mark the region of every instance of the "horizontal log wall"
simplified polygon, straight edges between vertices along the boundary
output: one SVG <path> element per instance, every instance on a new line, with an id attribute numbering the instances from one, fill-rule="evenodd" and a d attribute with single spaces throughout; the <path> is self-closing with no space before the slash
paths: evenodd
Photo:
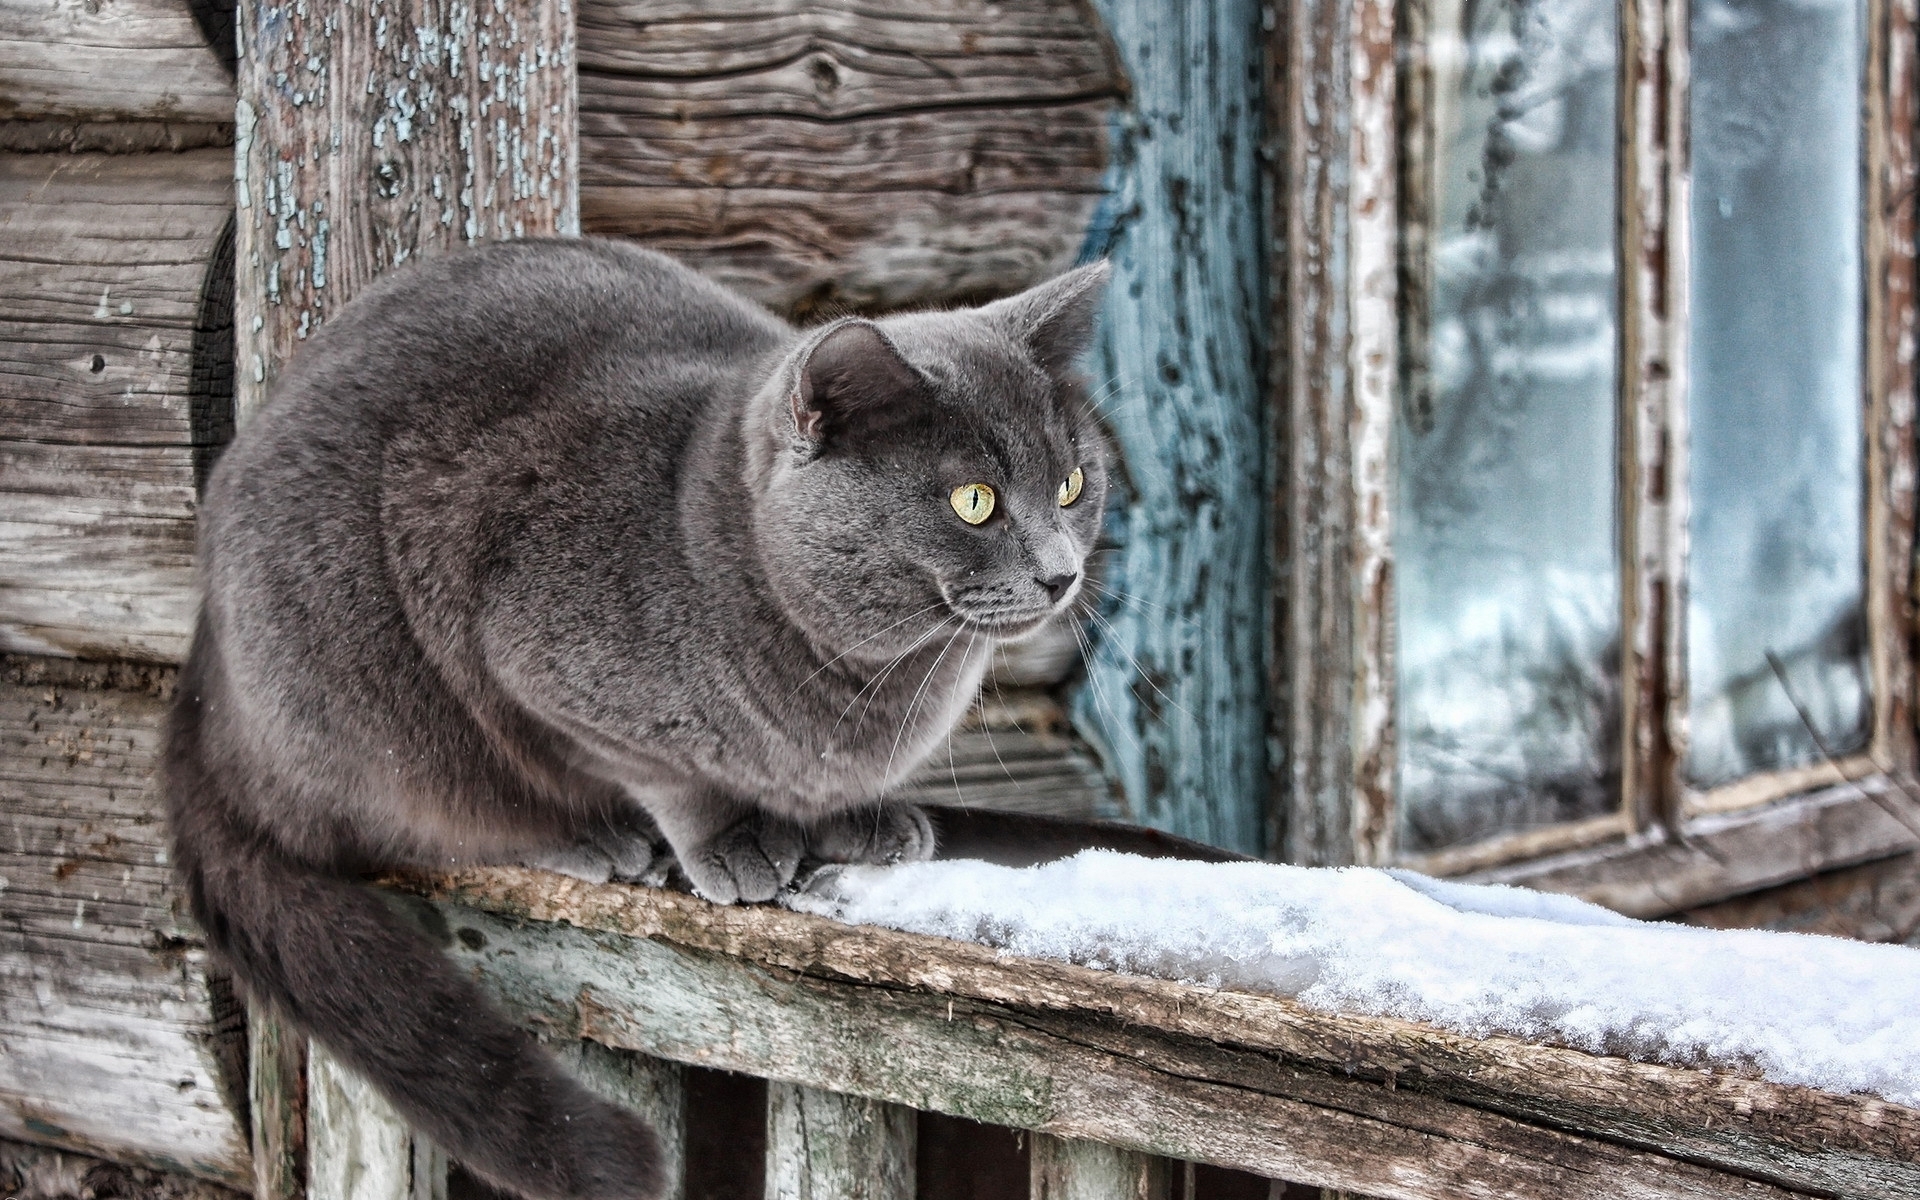
<path id="1" fill-rule="evenodd" d="M 176 912 L 159 798 L 151 784 L 170 673 L 75 667 L 50 677 L 14 666 L 0 684 L 0 952 L 0 1135 L 207 1177 L 244 1189 L 251 1184 L 247 1139 L 237 1107 L 239 1012 L 231 998 L 209 973 L 202 943 Z"/>
<path id="2" fill-rule="evenodd" d="M 231 380 L 229 276 L 215 260 L 231 216 L 232 152 L 212 147 L 178 154 L 100 155 L 0 155 L 0 436 L 0 650 L 111 659 L 175 661 L 184 653 L 193 613 L 191 566 L 196 476 L 226 434 Z"/>
<path id="3" fill-rule="evenodd" d="M 182 0 L 0 0 L 0 119 L 37 118 L 84 122 L 232 124 L 234 107 L 232 80 Z"/>
<path id="4" fill-rule="evenodd" d="M 1110 119 L 1125 84 L 1091 12 L 1073 0 L 942 0 L 893 11 L 850 0 L 627 0 L 588 0 L 579 6 L 582 226 L 589 232 L 626 236 L 678 255 L 705 272 L 778 309 L 886 308 L 1007 293 L 1073 264 L 1102 191 Z"/>

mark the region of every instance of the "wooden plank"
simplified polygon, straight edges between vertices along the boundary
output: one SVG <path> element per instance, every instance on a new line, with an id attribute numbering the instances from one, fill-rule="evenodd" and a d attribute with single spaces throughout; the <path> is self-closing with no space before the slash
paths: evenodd
<path id="1" fill-rule="evenodd" d="M 233 82 L 182 0 L 0 0 L 0 119 L 58 117 L 96 122 L 139 121 L 232 122 Z"/>
<path id="2" fill-rule="evenodd" d="M 231 316 L 224 280 L 232 261 L 221 257 L 231 209 L 231 155 L 213 148 L 174 155 L 0 155 L 0 486 L 0 651 L 171 661 L 183 654 L 192 619 L 191 568 L 195 480 L 231 425 Z"/>
<path id="3" fill-rule="evenodd" d="M 582 183 L 582 221 L 588 233 L 627 237 L 670 254 L 768 306 L 804 318 L 848 308 L 870 310 L 974 299 L 1018 290 L 1070 266 L 1098 197 L 1092 194 L 1031 191 L 956 196 L 930 189 L 866 194 L 795 192 L 766 189 L 615 188 Z"/>
<path id="4" fill-rule="evenodd" d="M 1036 1133 L 1032 1138 L 1030 1200 L 1170 1200 L 1173 1165 L 1168 1160 L 1093 1142 L 1067 1140 Z"/>
<path id="5" fill-rule="evenodd" d="M 1264 661 L 1267 591 L 1264 513 L 1247 499 L 1261 493 L 1265 474 L 1263 352 L 1267 332 L 1265 238 L 1260 207 L 1262 5 L 1251 0 L 1176 6 L 1154 0 L 1097 0 L 1132 85 L 1129 107 L 1116 124 L 1112 197 L 1087 249 L 1108 255 L 1115 271 L 1091 364 L 1107 420 L 1124 454 L 1132 495 L 1111 525 L 1121 549 L 1103 584 L 1122 596 L 1094 624 L 1094 654 L 1072 711 L 1126 797 L 1131 820 L 1250 854 L 1263 850 L 1262 808 L 1267 788 Z"/>
<path id="6" fill-rule="evenodd" d="M 1901 852 L 1914 846 L 1913 834 L 1862 791 L 1898 792 L 1884 777 L 1836 787 L 1760 807 L 1698 817 L 1686 823 L 1683 839 L 1648 832 L 1561 854 L 1480 870 L 1461 877 L 1471 882 L 1506 883 L 1579 896 L 1628 915 L 1652 918 Z M 1896 802 L 1911 803 L 1896 793 Z"/>
<path id="7" fill-rule="evenodd" d="M 582 222 L 590 232 L 630 237 L 670 253 L 775 308 L 806 313 L 843 305 L 869 309 L 977 298 L 1018 290 L 1072 263 L 1101 192 L 1111 110 L 1126 86 L 1095 19 L 1073 0 L 941 0 L 908 13 L 848 0 L 674 0 L 666 4 L 593 0 L 579 8 Z"/>
<path id="8" fill-rule="evenodd" d="M 194 614 L 192 573 L 195 452 L 193 447 L 98 446 L 0 440 L 0 651 L 173 662 L 184 656 Z"/>
<path id="9" fill-rule="evenodd" d="M 765 1197 L 769 1200 L 913 1200 L 916 1174 L 916 1127 L 914 1110 L 897 1105 L 788 1083 L 769 1084 L 768 1099 Z"/>
<path id="10" fill-rule="evenodd" d="M 306 1195 L 309 1200 L 416 1200 L 415 1139 L 386 1099 L 317 1044 L 309 1044 L 307 1056 L 307 1152 Z M 444 1180 L 445 1162 L 430 1153 L 422 1156 L 430 1172 L 435 1166 Z M 425 1191 L 431 1192 L 433 1184 L 423 1181 Z"/>
<path id="11" fill-rule="evenodd" d="M 659 943 L 450 909 L 444 913 L 483 944 L 455 955 L 506 1003 L 553 1028 L 650 1053 L 1007 1125 L 1403 1200 L 1549 1195 L 1575 1200 L 1657 1197 L 1784 1197 L 1797 1194 L 1716 1170 L 1487 1113 L 1416 1092 L 1361 1085 L 1343 1076 L 1117 1022 L 768 970 L 758 965 Z"/>
<path id="12" fill-rule="evenodd" d="M 1119 817 L 1120 812 L 1097 762 L 1083 746 L 1063 732 L 1035 729 L 975 727 L 956 731 L 923 767 L 895 793 L 899 798 L 915 803 L 973 807 L 1089 819 Z"/>
<path id="13" fill-rule="evenodd" d="M 307 1041 L 267 1008 L 255 1007 L 249 1014 L 248 1090 L 253 1164 L 253 1194 L 256 1200 L 302 1200 L 307 1190 Z"/>
<path id="14" fill-rule="evenodd" d="M 1920 853 L 1910 852 L 1851 868 L 1835 871 L 1710 905 L 1679 911 L 1675 919 L 1711 928 L 1759 928 L 1824 935 L 1873 942 L 1920 945 Z"/>
<path id="15" fill-rule="evenodd" d="M 101 668 L 51 680 L 42 672 L 9 669 L 10 682 L 0 683 L 0 989 L 0 1134 L 249 1187 L 253 1171 L 237 1102 L 238 1018 L 195 933 L 176 918 L 159 798 L 148 783 L 165 705 L 161 694 L 104 690 L 96 685 L 115 673 Z"/>
<path id="16" fill-rule="evenodd" d="M 1920 327 L 1920 307 L 1916 307 L 1916 185 L 1920 183 L 1915 144 L 1920 115 L 1920 88 L 1916 84 L 1915 39 L 1920 12 L 1912 0 L 1875 0 L 1867 5 L 1866 117 L 1864 186 L 1866 295 L 1867 599 L 1874 695 L 1874 749 L 1881 768 L 1911 771 L 1917 766 L 1915 676 L 1912 640 L 1917 459 L 1915 399 L 1915 339 Z"/>
<path id="17" fill-rule="evenodd" d="M 1269 840 L 1285 861 L 1322 865 L 1383 860 L 1390 852 L 1393 742 L 1391 612 L 1393 603 L 1388 488 L 1391 393 L 1396 374 L 1393 5 L 1314 2 L 1293 7 L 1272 34 L 1275 85 L 1269 93 L 1269 123 L 1284 141 L 1284 167 L 1272 193 L 1278 197 L 1272 271 L 1286 304 L 1275 310 L 1270 334 L 1281 366 L 1273 404 L 1275 501 L 1271 554 L 1286 567 L 1278 583 L 1269 680 L 1277 695 L 1274 736 L 1282 748 L 1269 809 Z"/>
<path id="18" fill-rule="evenodd" d="M 408 885 L 442 896 L 454 927 L 476 930 L 455 952 L 541 1020 L 645 1052 L 1027 1128 L 1376 1196 L 1817 1194 L 1878 1196 L 1920 1192 L 1920 1112 L 1875 1099 L 1766 1083 L 1731 1071 L 1684 1070 L 1497 1038 L 1473 1039 L 1406 1022 L 1325 1014 L 1276 998 L 1220 991 L 1007 956 L 984 947 L 837 923 L 779 910 L 719 907 L 671 892 L 583 883 L 503 868 Z"/>
<path id="19" fill-rule="evenodd" d="M 376 0 L 321 6 L 260 0 L 239 7 L 241 55 L 236 143 L 238 177 L 238 408 L 243 417 L 264 401 L 284 361 L 304 336 L 381 273 L 415 255 L 491 239 L 579 232 L 573 18 L 567 6 L 549 3 L 496 4 L 473 9 L 451 0 L 415 6 Z"/>

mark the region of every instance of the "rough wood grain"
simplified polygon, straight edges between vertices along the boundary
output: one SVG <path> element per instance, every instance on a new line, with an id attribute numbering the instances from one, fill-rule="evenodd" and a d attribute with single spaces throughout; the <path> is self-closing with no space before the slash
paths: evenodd
<path id="1" fill-rule="evenodd" d="M 236 131 L 238 167 L 238 400 L 242 417 L 263 402 L 279 369 L 307 333 L 384 271 L 410 257 L 480 240 L 578 232 L 573 23 L 565 6 L 528 0 L 435 0 L 419 5 L 367 0 L 325 6 L 252 0 L 238 12 L 241 55 Z"/>
<path id="2" fill-rule="evenodd" d="M 897 797 L 912 802 L 1095 819 L 1118 817 L 1121 812 L 1098 765 L 1082 744 L 1061 731 L 996 727 L 957 730 L 921 770 L 896 792 Z"/>
<path id="3" fill-rule="evenodd" d="M 444 1155 L 414 1135 L 384 1097 L 317 1044 L 310 1044 L 307 1051 L 306 1112 L 308 1158 L 305 1193 L 308 1200 L 445 1200 L 447 1165 Z"/>
<path id="4" fill-rule="evenodd" d="M 184 654 L 193 618 L 192 569 L 195 457 L 192 447 L 82 446 L 0 440 L 0 650 L 176 662 Z"/>
<path id="5" fill-rule="evenodd" d="M 248 1090 L 253 1162 L 253 1195 L 256 1200 L 301 1200 L 305 1196 L 307 1173 L 307 1041 L 268 1008 L 256 1006 L 248 1013 Z"/>
<path id="6" fill-rule="evenodd" d="M 1461 877 L 1473 882 L 1506 883 L 1575 895 L 1632 916 L 1658 917 L 1835 869 L 1886 857 L 1914 847 L 1913 834 L 1861 790 L 1893 791 L 1888 779 L 1869 779 L 1760 807 L 1698 817 L 1685 825 L 1685 840 L 1670 839 L 1655 831 L 1559 854 L 1470 873 Z"/>
<path id="7" fill-rule="evenodd" d="M 182 655 L 191 624 L 190 576 L 195 479 L 231 427 L 230 298 L 222 256 L 231 210 L 231 156 L 216 148 L 173 155 L 0 155 L 0 650 L 167 661 Z"/>
<path id="8" fill-rule="evenodd" d="M 155 120 L 230 123 L 233 117 L 233 83 L 181 0 L 0 0 L 0 118 L 57 117 L 99 122 Z"/>
<path id="9" fill-rule="evenodd" d="M 1343 1077 L 1104 1021 L 796 975 L 644 940 L 598 938 L 572 928 L 452 910 L 445 914 L 482 949 L 452 952 L 507 1004 L 553 1028 L 656 1054 L 1053 1134 L 1407 1200 L 1549 1195 L 1576 1200 L 1654 1197 L 1785 1197 L 1793 1193 L 1601 1141 L 1554 1131 L 1404 1090 L 1359 1087 Z"/>
<path id="10" fill-rule="evenodd" d="M 1283 701 L 1274 706 L 1274 736 L 1281 749 L 1269 811 L 1269 839 L 1284 860 L 1322 866 L 1381 860 L 1389 852 L 1394 745 L 1391 638 L 1392 573 L 1388 487 L 1391 392 L 1396 374 L 1393 5 L 1313 2 L 1288 8 L 1270 37 L 1276 77 L 1267 97 L 1270 126 L 1285 146 L 1276 182 L 1273 274 L 1282 301 L 1270 333 L 1279 367 L 1273 404 L 1275 490 L 1272 553 L 1285 572 L 1277 581 L 1270 681 Z"/>
<path id="11" fill-rule="evenodd" d="M 1102 409 L 1123 450 L 1131 489 L 1109 527 L 1121 548 L 1105 583 L 1121 595 L 1095 625 L 1095 650 L 1073 712 L 1122 788 L 1131 819 L 1210 843 L 1257 855 L 1263 848 L 1262 806 L 1267 788 L 1265 709 L 1266 547 L 1262 506 L 1247 502 L 1264 487 L 1266 288 L 1260 150 L 1261 5 L 1251 0 L 1178 6 L 1156 0 L 1097 0 L 1131 82 L 1131 103 L 1117 123 L 1112 195 L 1087 248 L 1110 256 L 1115 272 L 1091 365 L 1102 389 Z"/>
<path id="12" fill-rule="evenodd" d="M 765 1200 L 913 1200 L 916 1171 L 916 1127 L 914 1110 L 897 1105 L 793 1084 L 772 1083 L 768 1091 Z"/>
<path id="13" fill-rule="evenodd" d="M 676 0 L 667 4 L 588 0 L 579 10 L 582 222 L 592 232 L 627 236 L 672 253 L 775 308 L 806 313 L 846 306 L 873 309 L 1008 293 L 1072 263 L 1102 189 L 1108 116 L 1126 86 L 1090 12 L 1072 0 L 945 0 L 907 12 L 845 0 Z"/>
<path id="14" fill-rule="evenodd" d="M 1077 1141 L 1036 1134 L 1031 1139 L 1029 1200 L 1170 1200 L 1172 1174 L 1168 1160 L 1093 1142 Z"/>
<path id="15" fill-rule="evenodd" d="M 176 917 L 158 798 L 148 785 L 164 703 L 158 696 L 52 684 L 0 684 L 0 986 L 0 1134 L 120 1160 L 189 1173 L 247 1190 L 253 1173 L 231 1076 L 239 1019 L 209 969 L 199 937 Z"/>
<path id="16" fill-rule="evenodd" d="M 718 907 L 678 894 L 565 880 L 530 871 L 494 870 L 409 885 L 462 905 L 508 915 L 497 922 L 452 909 L 453 927 L 476 927 L 491 950 L 470 960 L 548 1021 L 650 1052 L 968 1116 L 1380 1196 L 1779 1194 L 1776 1190 L 1879 1197 L 1920 1190 L 1920 1113 L 1868 1097 L 1832 1095 L 1740 1076 L 1638 1063 L 1505 1039 L 1473 1039 L 1405 1022 L 1324 1014 L 1280 999 L 1095 972 L 1060 963 L 1003 956 L 983 947 L 836 923 L 780 910 Z M 924 1048 L 911 1058 L 871 1053 L 880 1044 Z M 1749 1193 L 1734 1178 L 1765 1181 Z"/>
<path id="17" fill-rule="evenodd" d="M 1920 853 L 1910 852 L 1851 868 L 1834 871 L 1715 904 L 1679 911 L 1675 919 L 1711 928 L 1759 928 L 1817 934 L 1873 942 L 1920 945 Z"/>

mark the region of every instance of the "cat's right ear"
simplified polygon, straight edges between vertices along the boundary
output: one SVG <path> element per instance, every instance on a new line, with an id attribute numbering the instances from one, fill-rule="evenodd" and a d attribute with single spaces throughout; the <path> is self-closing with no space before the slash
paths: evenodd
<path id="1" fill-rule="evenodd" d="M 796 448 L 811 456 L 855 434 L 874 432 L 904 418 L 911 407 L 910 401 L 923 393 L 922 379 L 874 324 L 851 319 L 833 327 L 812 346 L 801 363 L 790 398 Z"/>

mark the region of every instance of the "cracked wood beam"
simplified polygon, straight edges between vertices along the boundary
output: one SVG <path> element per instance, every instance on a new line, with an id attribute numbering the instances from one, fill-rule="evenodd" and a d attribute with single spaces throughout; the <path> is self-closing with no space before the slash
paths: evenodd
<path id="1" fill-rule="evenodd" d="M 440 902 L 459 937 L 450 949 L 510 1003 L 556 1030 L 654 1054 L 1049 1133 L 1386 1198 L 1876 1195 L 1920 1192 L 1920 1112 L 1869 1097 L 1835 1095 L 1714 1071 L 1679 1069 L 1498 1038 L 1480 1040 L 1402 1021 L 1321 1013 L 1282 999 L 1109 974 L 1061 963 L 1003 956 L 985 947 L 838 923 L 772 908 L 723 908 L 667 891 L 585 884 L 526 870 L 498 869 L 401 884 Z"/>

